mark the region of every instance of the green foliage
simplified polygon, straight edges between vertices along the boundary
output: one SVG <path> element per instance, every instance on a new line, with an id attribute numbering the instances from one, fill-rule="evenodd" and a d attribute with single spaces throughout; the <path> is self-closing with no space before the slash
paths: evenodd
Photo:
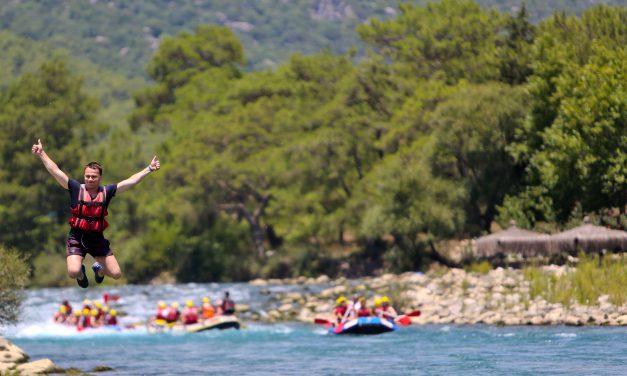
<path id="1" fill-rule="evenodd" d="M 515 134 L 525 119 L 527 98 L 522 88 L 493 83 L 482 85 L 470 85 L 461 87 L 459 91 L 440 103 L 431 116 L 434 127 L 435 146 L 432 161 L 435 176 L 447 179 L 466 190 L 466 197 L 464 205 L 468 232 L 476 233 L 482 230 L 488 230 L 496 212 L 496 206 L 501 203 L 505 196 L 515 192 L 523 175 L 523 166 L 516 164 L 507 151 L 515 139 Z"/>
<path id="2" fill-rule="evenodd" d="M 400 16 L 386 22 L 373 19 L 368 25 L 361 25 L 358 29 L 361 37 L 385 56 L 397 63 L 403 63 L 406 74 L 425 79 L 437 78 L 452 84 L 463 78 L 469 79 L 475 82 L 481 82 L 498 77 L 497 43 L 499 39 L 499 32 L 503 27 L 503 18 L 499 13 L 483 10 L 477 3 L 467 0 L 446 0 L 439 2 L 429 2 L 425 7 L 406 4 L 400 6 Z"/>
<path id="3" fill-rule="evenodd" d="M 59 225 L 65 222 L 68 204 L 67 195 L 50 176 L 37 157 L 30 154 L 31 145 L 40 138 L 60 167 L 70 175 L 79 171 L 84 154 L 83 148 L 105 128 L 94 121 L 93 113 L 97 106 L 95 100 L 85 95 L 82 89 L 80 79 L 73 77 L 63 62 L 56 60 L 43 64 L 36 72 L 26 74 L 0 95 L 0 132 L 4 135 L 0 140 L 0 152 L 3 168 L 0 173 L 1 186 L 0 191 L 0 212 L 4 218 L 0 241 L 7 245 L 31 250 L 35 255 L 46 248 L 53 247 L 54 239 L 49 233 L 59 231 Z"/>
<path id="4" fill-rule="evenodd" d="M 528 185 L 520 201 L 510 200 L 511 205 L 534 205 L 531 195 L 541 195 L 544 202 L 549 203 L 549 207 L 531 218 L 531 222 L 537 219 L 551 220 L 554 214 L 557 220 L 565 220 L 578 202 L 586 213 L 604 208 L 622 206 L 627 195 L 626 153 L 627 147 L 626 129 L 627 97 L 624 85 L 626 79 L 627 9 L 599 6 L 589 10 L 580 18 L 557 15 L 540 26 L 535 49 L 533 69 L 529 89 L 533 99 L 531 117 L 519 135 L 519 142 L 511 147 L 512 155 L 521 163 L 529 164 Z"/>
<path id="5" fill-rule="evenodd" d="M 624 227 L 626 186 L 625 94 L 625 8 L 598 6 L 578 18 L 560 14 L 534 27 L 540 3 L 530 2 L 510 17 L 465 0 L 402 4 L 397 17 L 385 1 L 311 4 L 303 0 L 250 2 L 243 8 L 232 2 L 139 2 L 131 4 L 84 4 L 71 0 L 62 7 L 56 2 L 15 2 L 0 9 L 0 15 L 18 34 L 41 38 L 41 44 L 0 33 L 0 44 L 8 52 L 0 57 L 1 73 L 22 76 L 15 81 L 2 77 L 0 100 L 0 212 L 4 219 L 0 241 L 33 253 L 32 263 L 38 269 L 55 262 L 47 276 L 37 276 L 36 285 L 70 283 L 60 262 L 67 215 L 67 197 L 28 149 L 38 137 L 61 168 L 75 177 L 86 160 L 99 160 L 105 164 L 105 183 L 119 182 L 145 166 L 153 155 L 159 155 L 163 167 L 130 193 L 115 197 L 108 235 L 128 282 L 146 282 L 166 272 L 182 281 L 238 280 L 259 277 L 416 270 L 425 267 L 431 243 L 442 239 L 473 236 L 489 229 L 494 220 L 553 230 L 593 210 L 604 224 Z M 131 108 L 129 89 L 143 85 L 61 52 L 50 52 L 50 45 L 64 45 L 133 77 L 152 53 L 146 72 L 154 82 L 133 95 L 136 106 L 126 124 L 120 116 Z M 338 55 L 354 25 L 373 51 Z M 44 8 L 55 22 L 37 19 L 27 25 L 12 23 Z M 63 26 L 85 39 L 70 46 L 57 32 Z M 98 21 L 85 28 L 82 20 L 116 19 L 106 28 Z M 310 55 L 283 55 L 297 44 Z M 247 72 L 244 55 L 251 65 L 273 69 Z M 161 42 L 154 52 L 142 49 L 159 37 Z M 268 35 L 282 40 L 268 49 Z M 481 2 L 497 9 L 503 2 Z"/>
<path id="6" fill-rule="evenodd" d="M 353 46 L 364 49 L 354 28 L 372 18 L 381 20 L 393 17 L 399 13 L 399 2 L 395 0 L 345 0 L 341 2 L 313 2 L 306 0 L 267 0 L 209 1 L 161 0 L 122 2 L 70 0 L 61 2 L 52 0 L 23 0 L 4 3 L 0 10 L 0 26 L 19 36 L 48 43 L 56 48 L 65 48 L 74 56 L 85 56 L 93 63 L 131 77 L 143 76 L 145 65 L 163 38 L 194 29 L 198 24 L 213 24 L 232 28 L 246 48 L 250 69 L 257 70 L 277 67 L 286 62 L 291 54 L 298 52 L 309 54 L 328 48 L 335 54 L 344 54 Z M 526 0 L 525 4 L 532 22 L 536 22 L 549 16 L 559 10 L 578 15 L 595 2 L 584 0 Z M 477 2 L 486 9 L 494 9 L 505 13 L 516 12 L 521 4 L 521 0 L 481 0 Z M 411 0 L 402 3 L 424 6 L 426 0 Z M 623 0 L 603 0 L 606 4 L 624 5 Z M 16 59 L 17 66 L 23 63 Z"/>
<path id="7" fill-rule="evenodd" d="M 533 300 L 538 295 L 552 303 L 560 303 L 568 306 L 575 301 L 584 305 L 597 305 L 600 295 L 608 295 L 610 303 L 620 306 L 627 301 L 627 294 L 624 287 L 627 282 L 627 259 L 622 255 L 607 255 L 601 259 L 596 255 L 580 254 L 578 263 L 575 270 L 559 276 L 552 274 L 548 275 L 537 268 L 526 268 L 523 273 L 530 284 L 530 294 Z"/>
<path id="8" fill-rule="evenodd" d="M 522 7 L 516 16 L 511 16 L 507 17 L 505 29 L 507 33 L 504 46 L 501 50 L 500 55 L 501 64 L 500 69 L 502 80 L 510 84 L 523 84 L 532 72 L 531 66 L 532 60 L 532 47 L 534 39 L 535 29 L 530 23 L 528 19 L 527 8 L 523 2 Z"/>
<path id="9" fill-rule="evenodd" d="M 18 319 L 20 311 L 20 306 L 24 299 L 23 289 L 27 284 L 29 280 L 29 268 L 24 256 L 17 250 L 0 244 L 0 324 L 5 324 L 14 322 Z"/>
<path id="10" fill-rule="evenodd" d="M 486 260 L 484 260 L 480 262 L 474 262 L 470 264 L 465 266 L 464 269 L 469 272 L 473 272 L 483 274 L 487 274 L 492 270 L 492 266 L 490 262 Z"/>

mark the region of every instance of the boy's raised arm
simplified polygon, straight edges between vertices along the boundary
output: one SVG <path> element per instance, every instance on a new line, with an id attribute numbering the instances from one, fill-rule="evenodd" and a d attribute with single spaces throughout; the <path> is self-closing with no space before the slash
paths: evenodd
<path id="1" fill-rule="evenodd" d="M 37 143 L 32 146 L 32 153 L 38 156 L 41 160 L 48 171 L 63 188 L 68 189 L 68 184 L 69 178 L 46 153 L 43 148 L 43 146 L 40 139 L 38 139 Z"/>

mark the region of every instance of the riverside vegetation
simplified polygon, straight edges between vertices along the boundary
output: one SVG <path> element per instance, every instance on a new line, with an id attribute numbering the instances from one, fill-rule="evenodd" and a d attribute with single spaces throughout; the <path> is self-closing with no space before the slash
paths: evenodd
<path id="1" fill-rule="evenodd" d="M 40 136 L 57 163 L 74 178 L 80 178 L 84 162 L 98 159 L 104 166 L 104 181 L 117 181 L 141 167 L 147 155 L 159 154 L 165 164 L 149 185 L 132 196 L 117 198 L 108 233 L 126 278 L 121 283 L 144 283 L 169 276 L 180 282 L 235 281 L 321 275 L 354 277 L 428 269 L 458 239 L 474 238 L 514 219 L 522 227 L 550 232 L 573 226 L 587 213 L 599 225 L 627 229 L 625 198 L 627 194 L 627 115 L 627 7 L 598 5 L 576 16 L 558 12 L 534 25 L 524 7 L 514 14 L 500 13 L 468 0 L 446 0 L 423 5 L 401 4 L 396 15 L 359 24 L 354 31 L 370 52 L 355 60 L 354 50 L 341 55 L 329 50 L 309 55 L 297 54 L 273 69 L 247 71 L 244 44 L 230 28 L 204 24 L 161 40 L 145 70 L 151 82 L 131 95 L 118 80 L 104 91 L 109 99 L 123 99 L 132 109 L 128 121 L 117 119 L 113 124 L 98 112 L 101 104 L 89 81 L 95 77 L 75 75 L 76 66 L 88 66 L 67 53 L 52 58 L 40 54 L 36 67 L 3 84 L 0 94 L 0 212 L 3 216 L 0 243 L 26 255 L 33 272 L 32 287 L 75 284 L 66 275 L 63 252 L 68 217 L 67 198 L 28 150 Z M 11 42 L 12 68 L 31 63 L 17 42 Z"/>
<path id="2" fill-rule="evenodd" d="M 297 320 L 311 323 L 315 317 L 329 318 L 336 298 L 342 295 L 350 297 L 354 295 L 366 296 L 371 307 L 374 296 L 389 295 L 400 312 L 409 312 L 419 308 L 422 312 L 421 316 L 411 318 L 415 324 L 479 324 L 502 325 L 627 325 L 627 292 L 624 288 L 627 276 L 627 258 L 623 255 L 609 255 L 603 259 L 581 255 L 581 259 L 572 259 L 577 265 L 527 267 L 523 270 L 517 269 L 490 268 L 481 272 L 461 269 L 437 268 L 425 274 L 407 273 L 396 275 L 389 274 L 352 280 L 341 279 L 331 280 L 324 276 L 316 279 L 256 280 L 250 283 L 261 286 L 269 286 L 285 284 L 302 285 L 324 283 L 330 286 L 317 294 L 304 292 L 278 293 L 273 294 L 263 312 L 245 312 L 244 316 L 254 320 L 268 321 Z M 264 293 L 271 294 L 271 286 Z"/>

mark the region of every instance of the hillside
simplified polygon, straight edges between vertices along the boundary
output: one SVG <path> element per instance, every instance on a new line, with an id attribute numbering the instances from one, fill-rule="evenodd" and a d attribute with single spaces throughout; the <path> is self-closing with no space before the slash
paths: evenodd
<path id="1" fill-rule="evenodd" d="M 99 99 L 100 107 L 98 114 L 99 121 L 117 127 L 125 124 L 126 115 L 133 109 L 132 93 L 145 86 L 146 82 L 140 75 L 129 79 L 122 74 L 97 64 L 84 57 L 78 56 L 73 56 L 71 52 L 63 48 L 56 48 L 47 42 L 39 42 L 26 38 L 16 36 L 6 31 L 0 31 L 0 48 L 3 52 L 0 56 L 0 88 L 5 87 L 12 81 L 24 73 L 36 70 L 41 64 L 54 58 L 58 58 L 66 62 L 71 70 L 82 78 L 85 91 Z"/>
<path id="2" fill-rule="evenodd" d="M 286 61 L 290 53 L 299 52 L 307 54 L 326 48 L 334 53 L 343 54 L 352 46 L 362 47 L 354 28 L 372 18 L 389 18 L 398 14 L 398 1 L 394 0 L 263 0 L 214 1 L 204 0 L 166 0 L 119 2 L 96 0 L 24 0 L 4 3 L 0 8 L 0 30 L 7 30 L 19 36 L 48 42 L 51 46 L 65 48 L 75 57 L 84 57 L 96 64 L 132 77 L 144 74 L 145 65 L 163 37 L 185 30 L 191 31 L 196 24 L 209 23 L 227 26 L 233 30 L 244 45 L 249 69 L 274 68 Z M 599 3 L 625 4 L 625 0 L 527 0 L 531 22 L 545 18 L 557 10 L 578 14 L 586 8 Z M 521 0 L 479 0 L 479 4 L 505 12 L 517 11 Z M 415 1 L 409 3 L 424 4 L 425 0 Z"/>

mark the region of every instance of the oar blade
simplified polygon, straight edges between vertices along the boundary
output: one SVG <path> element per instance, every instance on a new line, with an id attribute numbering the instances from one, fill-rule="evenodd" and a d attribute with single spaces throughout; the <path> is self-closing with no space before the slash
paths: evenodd
<path id="1" fill-rule="evenodd" d="M 315 318 L 314 321 L 315 324 L 319 324 L 323 325 L 328 326 L 332 325 L 332 322 L 328 321 L 330 320 L 319 318 Z"/>
<path id="2" fill-rule="evenodd" d="M 404 315 L 406 316 L 413 317 L 417 317 L 421 315 L 421 311 L 420 310 L 417 310 L 410 312 Z"/>

